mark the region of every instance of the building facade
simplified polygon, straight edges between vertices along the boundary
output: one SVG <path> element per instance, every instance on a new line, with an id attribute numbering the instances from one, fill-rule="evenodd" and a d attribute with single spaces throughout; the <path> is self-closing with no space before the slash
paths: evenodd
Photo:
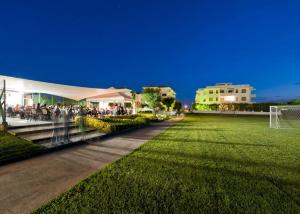
<path id="1" fill-rule="evenodd" d="M 176 93 L 171 87 L 165 86 L 146 86 L 142 88 L 144 89 L 143 90 L 151 88 L 152 89 L 159 89 L 160 91 L 160 95 L 162 99 L 167 97 L 171 97 L 176 98 Z"/>
<path id="2" fill-rule="evenodd" d="M 201 88 L 196 91 L 196 93 L 195 102 L 199 104 L 218 104 L 239 103 L 252 103 L 252 99 L 256 96 L 255 95 L 251 93 L 255 90 L 253 87 L 247 84 L 245 85 L 234 85 L 230 83 L 220 83 L 213 86 L 208 86 L 205 88 Z"/>
<path id="3" fill-rule="evenodd" d="M 2 91 L 4 84 L 4 79 L 6 84 L 6 102 L 7 106 L 14 106 L 18 105 L 25 106 L 32 106 L 35 104 L 39 103 L 42 105 L 54 105 L 58 103 L 65 105 L 80 105 L 84 106 L 91 107 L 107 108 L 110 103 L 116 104 L 124 106 L 132 103 L 132 97 L 131 90 L 125 88 L 117 89 L 112 87 L 107 89 L 101 88 L 91 88 L 58 84 L 54 83 L 50 83 L 19 78 L 1 75 L 0 76 L 0 91 Z"/>

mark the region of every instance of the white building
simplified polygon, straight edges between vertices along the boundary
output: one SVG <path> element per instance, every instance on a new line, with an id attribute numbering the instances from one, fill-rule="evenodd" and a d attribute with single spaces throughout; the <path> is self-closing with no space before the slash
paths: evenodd
<path id="1" fill-rule="evenodd" d="M 176 98 L 176 93 L 171 87 L 165 86 L 146 86 L 142 88 L 144 89 L 143 90 L 151 88 L 152 89 L 159 89 L 160 91 L 161 98 L 171 97 Z"/>
<path id="2" fill-rule="evenodd" d="M 208 86 L 205 88 L 201 88 L 196 91 L 196 93 L 195 102 L 201 104 L 213 104 L 234 103 L 252 103 L 252 99 L 256 96 L 255 95 L 251 93 L 255 90 L 253 87 L 247 84 L 245 85 L 234 85 L 230 83 L 220 83 L 213 86 Z"/>
<path id="3" fill-rule="evenodd" d="M 7 81 L 6 82 L 6 100 L 7 106 L 25 105 L 30 106 L 37 103 L 49 105 L 54 105 L 58 103 L 65 105 L 85 105 L 89 107 L 95 106 L 101 108 L 107 108 L 110 103 L 123 105 L 124 106 L 128 103 L 132 103 L 132 95 L 129 89 L 121 88 L 123 89 L 109 88 L 105 89 L 101 88 L 91 88 L 74 86 L 51 83 L 44 82 L 12 77 L 8 76 L 0 75 L 0 92 L 3 88 L 3 80 Z"/>
<path id="4" fill-rule="evenodd" d="M 104 109 L 109 108 L 109 105 L 112 104 L 117 104 L 121 105 L 125 107 L 132 107 L 133 105 L 133 100 L 134 102 L 132 95 L 131 90 L 127 89 L 122 90 L 124 91 L 110 93 L 104 94 L 102 94 L 86 98 L 87 104 L 87 106 L 94 107 L 98 107 Z"/>

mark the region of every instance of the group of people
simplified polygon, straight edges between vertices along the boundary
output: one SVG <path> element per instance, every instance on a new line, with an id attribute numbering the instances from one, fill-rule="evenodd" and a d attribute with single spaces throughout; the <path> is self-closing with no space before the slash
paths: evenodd
<path id="1" fill-rule="evenodd" d="M 7 117 L 14 117 L 18 116 L 22 119 L 33 120 L 53 120 L 58 117 L 62 117 L 65 115 L 70 119 L 74 119 L 75 116 L 79 114 L 82 116 L 88 116 L 100 118 L 107 115 L 127 115 L 132 114 L 132 110 L 130 108 L 126 108 L 121 105 L 116 104 L 105 108 L 101 108 L 91 107 L 93 108 L 78 106 L 69 106 L 57 104 L 55 105 L 45 105 L 47 104 L 42 105 L 40 103 L 30 106 L 22 106 L 18 104 L 15 106 L 9 106 L 7 109 Z"/>
<path id="2" fill-rule="evenodd" d="M 94 107 L 92 109 L 90 108 L 86 108 L 86 114 L 93 117 L 99 117 L 101 118 L 102 116 L 109 115 L 115 116 L 118 115 L 128 115 L 132 114 L 132 109 L 123 107 L 122 105 L 117 105 L 117 104 L 107 108 L 101 108 L 101 109 Z"/>
<path id="3" fill-rule="evenodd" d="M 21 119 L 34 120 L 49 120 L 53 119 L 53 117 L 56 110 L 56 113 L 63 111 L 69 112 L 70 116 L 74 117 L 72 106 L 67 107 L 58 105 L 54 106 L 40 105 L 40 103 L 36 104 L 38 105 L 34 104 L 31 106 L 21 106 L 18 104 L 15 106 L 8 106 L 6 111 L 8 117 L 15 117 L 19 116 Z"/>
<path id="4" fill-rule="evenodd" d="M 46 104 L 42 105 L 40 103 L 30 106 L 22 106 L 18 105 L 14 106 L 8 106 L 7 111 L 7 117 L 16 117 L 18 116 L 22 119 L 33 120 L 43 120 L 52 121 L 53 125 L 52 144 L 63 143 L 70 143 L 69 129 L 70 131 L 70 121 L 73 121 L 76 116 L 80 116 L 79 119 L 79 128 L 82 129 L 84 128 L 83 120 L 83 116 L 101 118 L 107 115 L 123 115 L 132 113 L 131 109 L 123 107 L 122 105 L 112 105 L 104 109 L 102 108 L 100 109 L 95 107 L 91 108 L 79 106 L 68 106 L 59 104 L 46 106 Z"/>
<path id="5" fill-rule="evenodd" d="M 52 112 L 53 130 L 52 139 L 52 143 L 58 143 L 62 142 L 64 143 L 68 143 L 70 142 L 69 129 L 70 122 L 74 117 L 74 110 L 72 106 L 67 107 L 65 106 L 60 106 L 59 104 L 55 106 L 54 107 L 51 112 Z"/>

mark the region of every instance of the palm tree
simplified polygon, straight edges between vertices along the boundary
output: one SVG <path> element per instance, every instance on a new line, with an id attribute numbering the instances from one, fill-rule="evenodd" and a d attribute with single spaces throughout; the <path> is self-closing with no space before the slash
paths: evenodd
<path id="1" fill-rule="evenodd" d="M 131 89 L 132 100 L 132 104 L 133 114 L 136 114 L 136 93 L 132 90 Z"/>

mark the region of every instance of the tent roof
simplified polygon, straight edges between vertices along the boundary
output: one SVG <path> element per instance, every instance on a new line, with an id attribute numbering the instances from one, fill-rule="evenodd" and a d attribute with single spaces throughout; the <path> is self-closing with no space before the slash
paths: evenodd
<path id="1" fill-rule="evenodd" d="M 3 87 L 3 80 L 6 80 L 6 89 L 12 91 L 27 93 L 44 93 L 63 97 L 75 100 L 81 100 L 91 96 L 102 95 L 112 93 L 121 92 L 129 89 L 120 89 L 110 88 L 108 89 L 92 88 L 73 86 L 59 84 L 30 80 L 0 75 L 0 91 Z"/>
<path id="2" fill-rule="evenodd" d="M 109 98 L 122 97 L 126 100 L 131 100 L 132 98 L 124 93 L 122 92 L 112 92 L 114 93 L 110 93 L 99 95 L 94 96 L 87 98 L 90 99 L 98 99 Z"/>

